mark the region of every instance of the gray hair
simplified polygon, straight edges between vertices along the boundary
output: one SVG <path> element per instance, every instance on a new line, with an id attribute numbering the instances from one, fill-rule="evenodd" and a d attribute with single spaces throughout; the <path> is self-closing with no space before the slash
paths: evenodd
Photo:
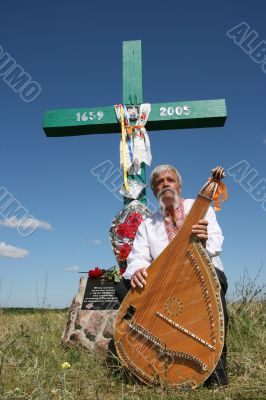
<path id="1" fill-rule="evenodd" d="M 150 185 L 153 192 L 154 192 L 154 187 L 155 181 L 159 175 L 166 172 L 167 171 L 173 171 L 176 175 L 178 179 L 180 187 L 182 187 L 182 180 L 181 176 L 179 172 L 176 168 L 171 165 L 165 164 L 157 166 L 157 167 L 152 171 L 150 179 Z"/>

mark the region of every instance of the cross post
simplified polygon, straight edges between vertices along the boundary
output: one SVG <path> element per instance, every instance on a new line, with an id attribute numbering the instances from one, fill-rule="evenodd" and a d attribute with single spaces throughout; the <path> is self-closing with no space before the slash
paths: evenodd
<path id="1" fill-rule="evenodd" d="M 218 99 L 216 100 L 188 101 L 183 101 L 151 104 L 151 110 L 146 126 L 148 132 L 156 130 L 186 129 L 191 128 L 216 127 L 223 126 L 227 117 L 225 99 Z M 46 111 L 44 115 L 43 129 L 48 137 L 57 137 L 121 132 L 121 125 L 117 120 L 114 105 L 109 106 L 68 109 L 59 109 Z M 143 104 L 141 42 L 139 39 L 138 41 L 127 41 L 123 42 L 123 104 L 128 105 L 138 105 Z M 131 179 L 141 180 L 144 184 L 146 181 L 145 168 L 145 164 L 142 162 L 140 175 L 132 175 Z M 146 204 L 146 194 L 144 189 L 138 200 Z M 124 205 L 128 204 L 131 200 L 124 197 Z"/>

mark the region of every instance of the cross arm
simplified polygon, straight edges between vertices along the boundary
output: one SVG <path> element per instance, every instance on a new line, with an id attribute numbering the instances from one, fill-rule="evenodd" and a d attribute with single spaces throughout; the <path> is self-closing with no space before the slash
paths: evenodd
<path id="1" fill-rule="evenodd" d="M 193 128 L 214 127 L 223 126 L 227 117 L 225 101 L 223 98 L 217 100 L 187 101 L 152 104 L 149 119 L 146 125 L 148 131 Z M 59 137 L 62 136 L 72 136 L 88 134 L 109 133 L 117 133 L 121 131 L 120 125 L 117 121 L 113 105 L 108 107 L 64 109 L 52 110 L 45 112 L 43 124 L 43 128 L 47 136 Z"/>

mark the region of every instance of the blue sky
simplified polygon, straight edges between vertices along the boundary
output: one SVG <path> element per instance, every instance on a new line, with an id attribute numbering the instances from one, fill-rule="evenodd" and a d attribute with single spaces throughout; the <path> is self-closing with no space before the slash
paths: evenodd
<path id="1" fill-rule="evenodd" d="M 228 118 L 224 128 L 216 128 L 150 132 L 153 159 L 151 168 L 147 168 L 147 177 L 153 167 L 164 162 L 177 166 L 183 177 L 183 196 L 193 198 L 207 179 L 210 169 L 219 164 L 229 171 L 226 180 L 230 197 L 217 217 L 225 235 L 222 258 L 232 293 L 245 267 L 253 278 L 266 258 L 265 233 L 266 207 L 263 185 L 266 178 L 265 158 L 266 152 L 266 121 L 265 104 L 266 68 L 226 34 L 229 30 L 242 23 L 248 27 L 246 33 L 255 32 L 257 44 L 266 40 L 265 18 L 266 4 L 261 1 L 191 1 L 186 3 L 179 1 L 165 1 L 161 3 L 134 2 L 129 5 L 123 1 L 110 2 L 63 1 L 47 2 L 8 2 L 1 8 L 0 48 L 19 64 L 42 89 L 35 101 L 27 102 L 4 81 L 4 75 L 0 76 L 0 130 L 1 140 L 0 163 L 0 188 L 5 188 L 21 206 L 36 218 L 38 229 L 28 237 L 22 236 L 15 227 L 6 226 L 5 215 L 0 211 L 0 306 L 32 307 L 44 304 L 54 307 L 64 307 L 69 305 L 78 288 L 79 276 L 77 270 L 84 271 L 97 266 L 107 268 L 115 264 L 107 232 L 113 218 L 122 207 L 122 203 L 107 186 L 97 180 L 90 170 L 108 159 L 116 170 L 119 165 L 119 134 L 81 136 L 60 138 L 47 138 L 42 129 L 43 112 L 48 109 L 105 106 L 122 102 L 122 40 L 142 40 L 144 102 L 152 103 L 226 98 Z M 265 266 L 260 275 L 260 282 L 265 281 Z M 249 173 L 256 178 L 242 180 Z M 250 54 L 256 46 L 253 42 L 250 46 Z M 256 188 L 256 184 L 261 185 L 261 193 Z M 147 194 L 152 201 L 151 191 Z"/>

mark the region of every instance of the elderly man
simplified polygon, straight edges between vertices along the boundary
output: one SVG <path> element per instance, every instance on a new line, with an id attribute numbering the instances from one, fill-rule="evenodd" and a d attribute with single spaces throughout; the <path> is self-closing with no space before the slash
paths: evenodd
<path id="1" fill-rule="evenodd" d="M 134 241 L 132 250 L 127 259 L 127 263 L 128 267 L 118 288 L 118 295 L 121 302 L 131 285 L 133 289 L 138 288 L 144 288 L 148 274 L 148 269 L 153 260 L 158 256 L 175 236 L 179 230 L 194 201 L 191 199 L 183 199 L 181 195 L 182 180 L 180 174 L 173 166 L 167 165 L 160 165 L 154 169 L 151 175 L 151 187 L 155 196 L 159 200 L 160 210 L 140 224 Z M 226 310 L 225 294 L 227 289 L 227 281 L 223 271 L 223 266 L 219 256 L 222 249 L 223 236 L 216 219 L 215 213 L 212 208 L 209 208 L 205 217 L 192 227 L 192 231 L 201 241 L 210 257 L 215 268 L 221 285 L 221 297 L 224 310 L 225 328 L 227 325 L 228 318 Z M 227 385 L 228 381 L 226 373 L 226 346 L 224 346 L 222 357 L 219 361 L 215 370 L 206 382 L 208 387 Z"/>

